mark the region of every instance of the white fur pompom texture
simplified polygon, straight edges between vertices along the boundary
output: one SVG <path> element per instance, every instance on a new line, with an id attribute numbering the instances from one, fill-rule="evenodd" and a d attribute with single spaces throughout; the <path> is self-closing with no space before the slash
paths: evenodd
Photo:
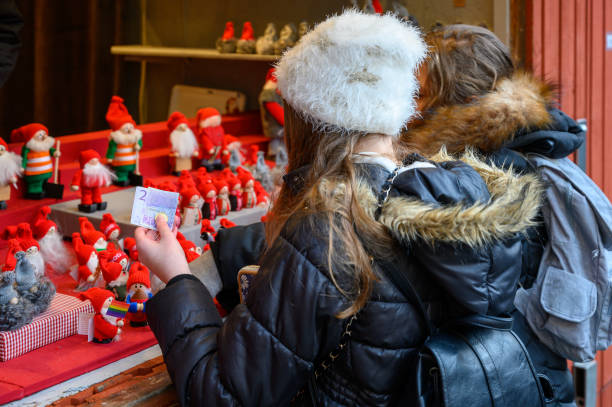
<path id="1" fill-rule="evenodd" d="M 340 15 L 331 17 L 318 25 L 282 56 L 277 66 L 278 86 L 284 99 L 319 130 L 346 132 L 378 133 L 397 136 L 408 121 L 415 115 L 416 109 L 414 98 L 418 89 L 416 70 L 426 54 L 427 49 L 418 30 L 399 20 L 391 14 L 384 15 L 366 14 L 350 9 Z"/>

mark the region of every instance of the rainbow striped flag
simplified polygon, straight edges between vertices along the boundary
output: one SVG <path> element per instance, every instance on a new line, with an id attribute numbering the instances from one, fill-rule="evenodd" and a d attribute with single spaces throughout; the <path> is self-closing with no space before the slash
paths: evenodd
<path id="1" fill-rule="evenodd" d="M 127 303 L 116 300 L 113 300 L 110 305 L 106 314 L 106 315 L 118 318 L 125 318 L 129 308 L 129 306 Z"/>

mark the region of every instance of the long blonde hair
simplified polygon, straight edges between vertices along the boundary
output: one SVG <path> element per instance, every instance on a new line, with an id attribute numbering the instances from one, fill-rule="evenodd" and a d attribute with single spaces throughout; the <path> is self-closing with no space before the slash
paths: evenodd
<path id="1" fill-rule="evenodd" d="M 326 244 L 327 264 L 331 279 L 340 292 L 351 304 L 337 315 L 338 318 L 345 318 L 355 314 L 363 307 L 369 298 L 373 284 L 377 278 L 372 266 L 372 258 L 387 256 L 392 245 L 392 240 L 387 230 L 372 218 L 361 205 L 356 194 L 359 182 L 351 157 L 359 140 L 363 137 L 364 133 L 339 133 L 315 131 L 311 123 L 306 120 L 287 103 L 285 103 L 285 137 L 289 162 L 288 173 L 307 165 L 309 169 L 305 177 L 303 187 L 297 192 L 283 184 L 266 224 L 266 238 L 269 249 L 283 230 L 297 223 L 292 220 L 307 220 L 312 233 L 323 232 L 326 236 L 319 236 Z"/>

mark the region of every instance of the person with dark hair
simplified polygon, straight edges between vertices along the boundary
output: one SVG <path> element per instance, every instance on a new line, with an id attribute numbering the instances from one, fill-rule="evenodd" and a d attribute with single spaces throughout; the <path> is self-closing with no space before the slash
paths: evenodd
<path id="1" fill-rule="evenodd" d="M 553 159 L 567 157 L 582 145 L 586 135 L 576 122 L 556 107 L 554 87 L 536 78 L 530 73 L 516 70 L 508 47 L 491 32 L 485 28 L 467 25 L 450 25 L 433 30 L 425 38 L 430 50 L 429 57 L 421 67 L 419 74 L 421 86 L 418 102 L 422 115 L 421 120 L 415 120 L 401 138 L 402 148 L 408 151 L 417 151 L 425 155 L 434 154 L 443 146 L 451 153 L 460 153 L 467 149 L 474 149 L 499 166 L 512 169 L 517 174 L 534 172 L 524 154 L 534 152 Z M 552 406 L 574 406 L 574 390 L 572 377 L 567 367 L 567 361 L 542 344 L 531 330 L 522 314 L 515 310 L 513 314 L 515 331 L 525 343 L 537 370 L 551 381 L 552 388 L 548 391 Z M 522 242 L 521 272 L 520 283 L 524 289 L 530 288 L 536 278 L 547 237 L 544 225 L 541 221 L 539 226 L 531 228 Z"/>
<path id="2" fill-rule="evenodd" d="M 5 0 L 0 3 L 0 87 L 2 87 L 10 75 L 16 63 L 19 50 L 21 46 L 21 42 L 18 34 L 23 25 L 23 20 L 21 14 L 17 8 L 14 0 Z"/>

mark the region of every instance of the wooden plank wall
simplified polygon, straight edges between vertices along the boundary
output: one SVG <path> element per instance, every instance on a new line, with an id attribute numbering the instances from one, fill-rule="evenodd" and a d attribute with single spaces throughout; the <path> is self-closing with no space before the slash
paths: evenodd
<path id="1" fill-rule="evenodd" d="M 612 199 L 612 101 L 609 100 L 612 95 L 612 51 L 606 51 L 605 37 L 607 32 L 612 33 L 612 3 L 608 0 L 526 0 L 526 65 L 538 75 L 559 85 L 561 109 L 576 119 L 586 118 L 588 123 L 587 146 L 587 173 L 604 191 Z M 612 348 L 605 352 L 600 352 L 597 358 L 598 364 L 598 407 L 612 407 Z"/>

